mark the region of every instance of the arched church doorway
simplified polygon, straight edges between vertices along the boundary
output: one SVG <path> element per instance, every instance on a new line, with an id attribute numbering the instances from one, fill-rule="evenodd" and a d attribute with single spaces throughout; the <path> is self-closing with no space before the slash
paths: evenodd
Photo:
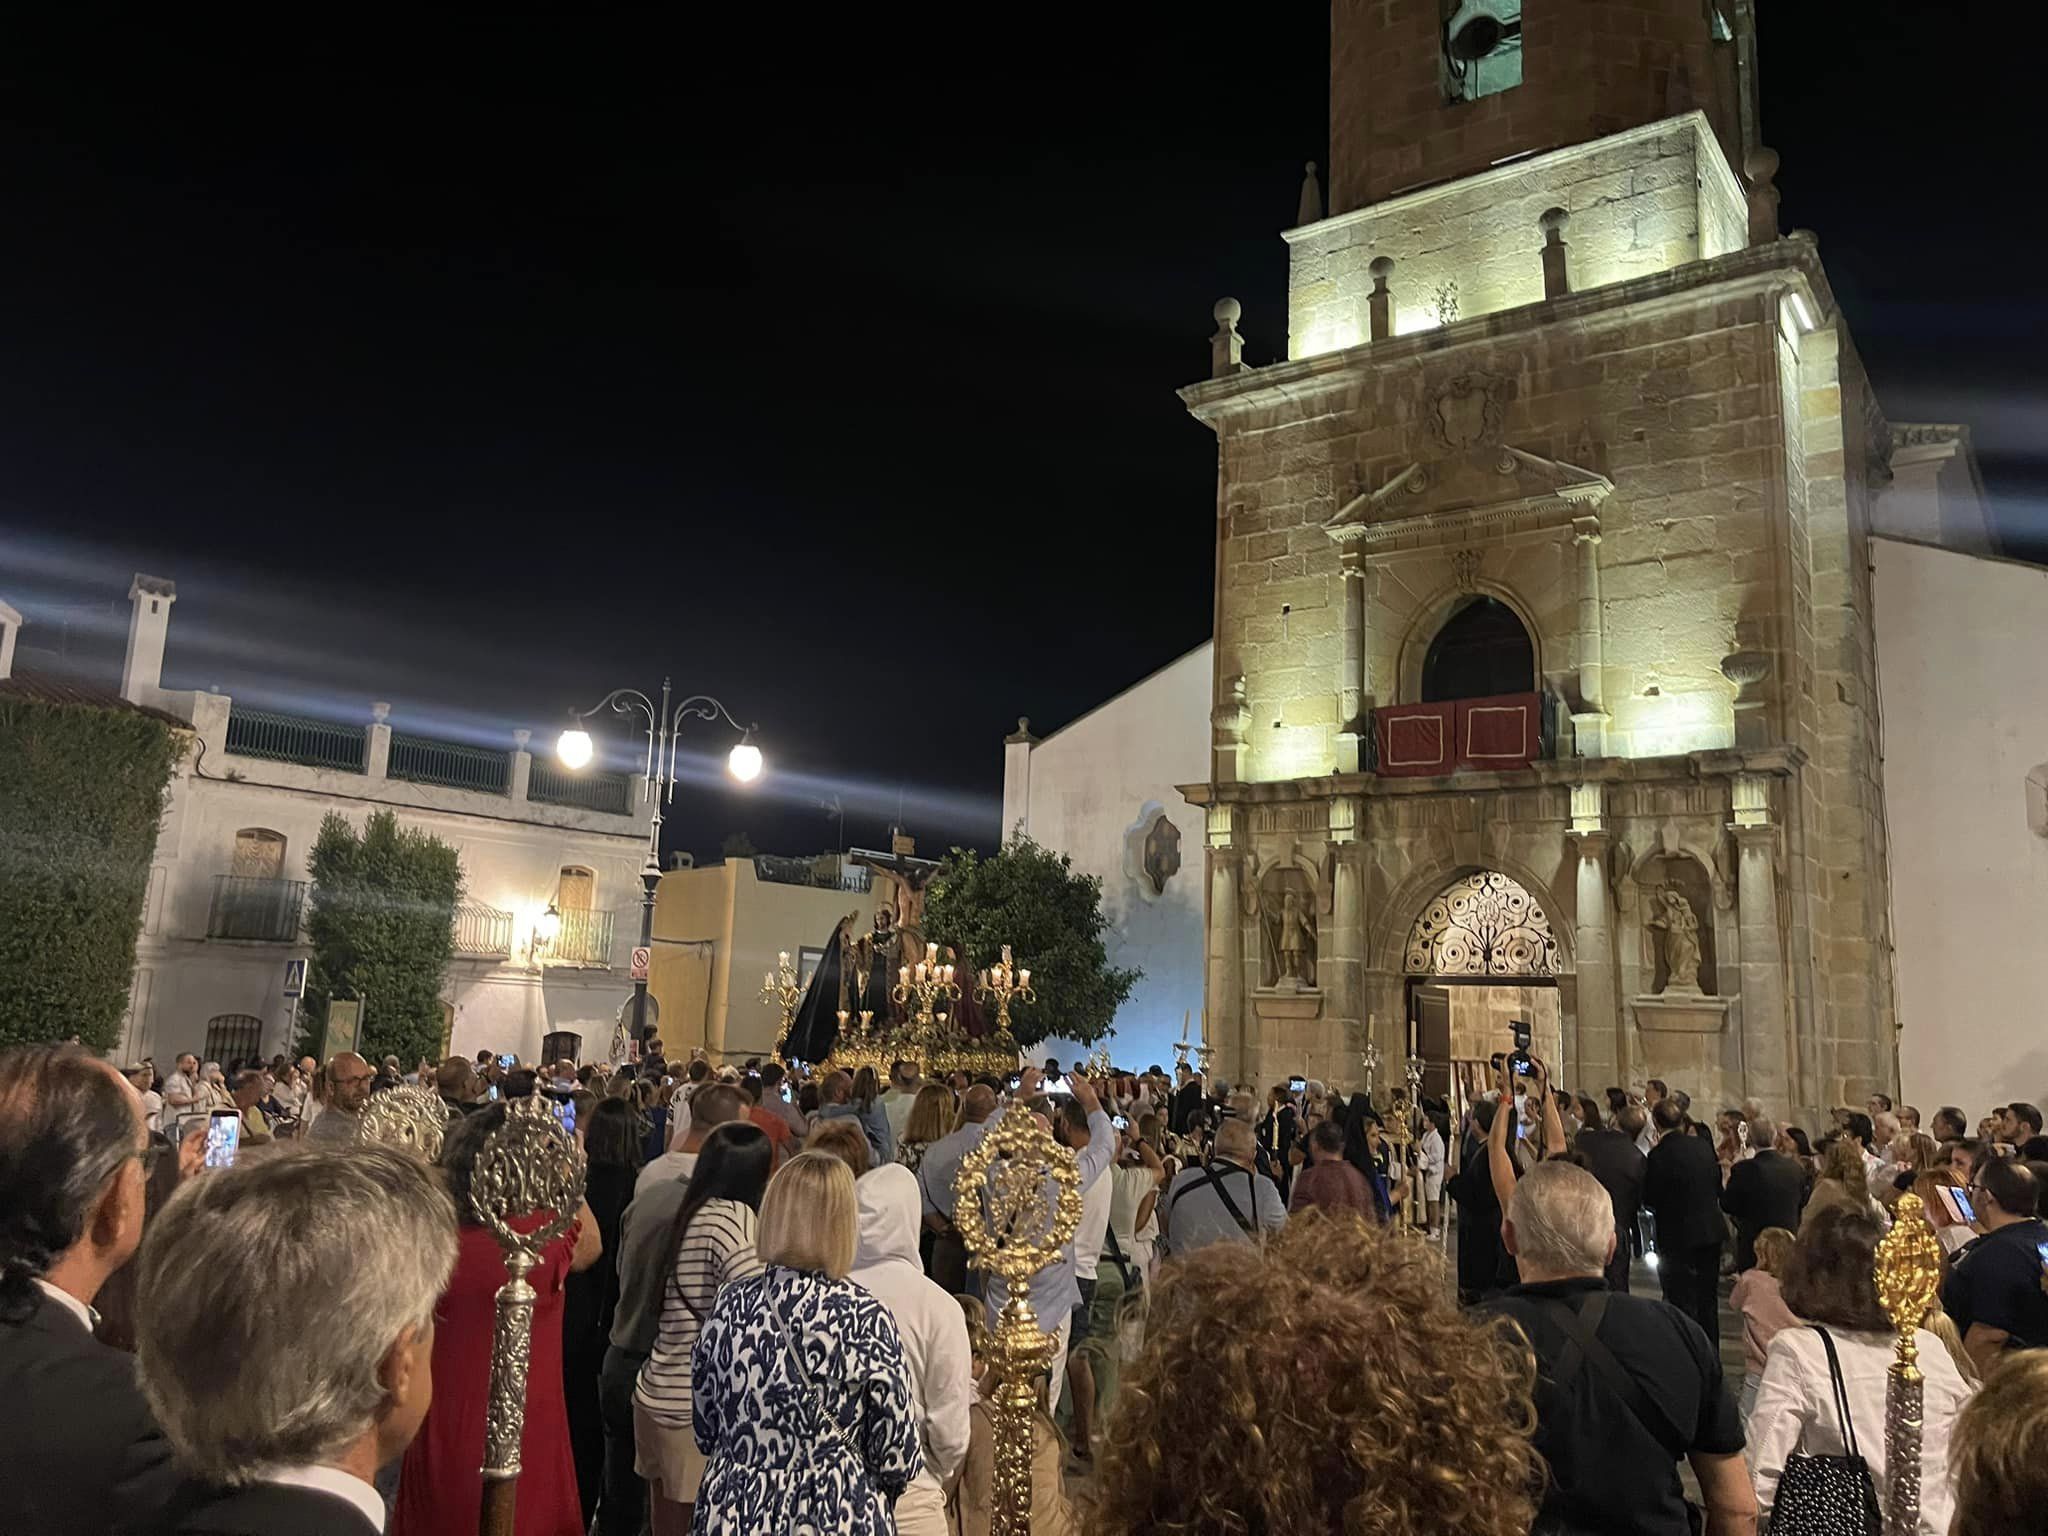
<path id="1" fill-rule="evenodd" d="M 1420 702 L 1429 703 L 1527 693 L 1536 690 L 1535 646 L 1515 611 L 1496 598 L 1482 595 L 1472 598 L 1443 624 L 1428 646 L 1422 669 Z"/>
<path id="2" fill-rule="evenodd" d="M 1426 904 L 1410 931 L 1404 954 L 1411 1047 L 1424 1061 L 1424 1091 L 1462 1106 L 1487 1089 L 1490 1057 L 1513 1050 L 1515 1022 L 1530 1025 L 1531 1051 L 1568 1082 L 1568 1064 L 1563 1057 L 1562 1007 L 1557 985 L 1558 947 L 1548 917 L 1539 902 L 1517 881 L 1500 871 L 1478 870 L 1454 879 Z"/>

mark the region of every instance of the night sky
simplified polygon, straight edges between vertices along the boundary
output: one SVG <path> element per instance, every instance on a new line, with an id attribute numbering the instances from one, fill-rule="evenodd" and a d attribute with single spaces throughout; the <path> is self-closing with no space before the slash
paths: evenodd
<path id="1" fill-rule="evenodd" d="M 131 570 L 178 581 L 167 687 L 220 687 L 246 701 L 357 720 L 384 698 L 402 727 L 497 743 L 516 724 L 550 740 L 564 713 L 621 684 L 708 691 L 761 728 L 771 775 L 750 795 L 726 794 L 713 768 L 731 738 L 694 727 L 704 769 L 677 808 L 674 843 L 708 853 L 732 830 L 781 853 L 833 847 L 841 831 L 817 803 L 839 796 L 847 842 L 875 844 L 900 812 L 924 851 L 997 834 L 1002 737 L 1020 713 L 1049 730 L 1204 640 L 1211 610 L 1214 444 L 1172 393 L 1205 373 L 1213 299 L 1239 296 L 1253 363 L 1284 352 L 1285 245 L 1305 159 L 1326 159 L 1327 12 L 1300 3 L 1227 11 L 1100 6 L 816 17 L 790 8 L 611 8 L 463 19 L 333 12 L 325 32 L 170 15 L 117 27 L 72 15 L 0 21 L 0 592 L 28 612 L 24 663 L 117 671 Z M 1811 227 L 1891 418 L 1971 422 L 2011 553 L 2048 556 L 2041 263 L 2019 220 L 2039 104 L 1996 55 L 2011 9 L 1764 3 L 1762 132 L 1782 156 L 1785 227 Z"/>

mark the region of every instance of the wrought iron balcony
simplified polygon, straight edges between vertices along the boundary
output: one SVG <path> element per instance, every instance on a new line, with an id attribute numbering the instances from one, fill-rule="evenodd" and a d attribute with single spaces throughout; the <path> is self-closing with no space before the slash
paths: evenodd
<path id="1" fill-rule="evenodd" d="M 283 943 L 298 939 L 308 882 L 299 880 L 223 875 L 216 876 L 207 929 L 207 938 Z"/>
<path id="2" fill-rule="evenodd" d="M 507 794 L 510 786 L 510 758 L 507 753 L 393 731 L 386 774 L 389 778 L 495 794 Z"/>
<path id="3" fill-rule="evenodd" d="M 554 939 L 541 953 L 544 960 L 560 964 L 607 968 L 611 963 L 613 935 L 613 913 L 609 911 L 572 910 L 559 912 L 559 927 Z"/>
<path id="4" fill-rule="evenodd" d="M 527 798 L 533 802 L 571 806 L 617 815 L 629 814 L 631 807 L 631 780 L 627 775 L 607 773 L 576 773 L 563 770 L 546 757 L 536 756 L 532 761 Z"/>
<path id="5" fill-rule="evenodd" d="M 310 718 L 231 706 L 226 731 L 226 749 L 230 754 L 360 773 L 365 772 L 366 737 L 362 727 L 338 725 Z"/>
<path id="6" fill-rule="evenodd" d="M 492 958 L 509 957 L 512 945 L 514 916 L 511 912 L 476 903 L 463 903 L 455 909 L 453 924 L 453 951 L 456 956 Z"/>

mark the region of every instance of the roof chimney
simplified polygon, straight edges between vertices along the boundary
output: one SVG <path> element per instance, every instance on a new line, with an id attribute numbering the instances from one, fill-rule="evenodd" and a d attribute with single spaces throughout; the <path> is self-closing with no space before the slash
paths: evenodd
<path id="1" fill-rule="evenodd" d="M 11 677 L 13 663 L 19 631 L 24 621 L 21 613 L 3 600 L 0 600 L 0 681 Z"/>
<path id="2" fill-rule="evenodd" d="M 132 611 L 120 691 L 123 698 L 138 705 L 155 705 L 161 689 L 161 677 L 170 608 L 176 597 L 174 582 L 137 572 L 133 578 L 129 595 Z"/>

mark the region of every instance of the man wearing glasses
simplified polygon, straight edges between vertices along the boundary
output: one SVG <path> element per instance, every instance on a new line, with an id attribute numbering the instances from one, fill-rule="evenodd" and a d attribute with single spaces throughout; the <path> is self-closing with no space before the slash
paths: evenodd
<path id="1" fill-rule="evenodd" d="M 326 1074 L 329 1097 L 326 1109 L 306 1132 L 306 1140 L 311 1144 L 346 1145 L 355 1142 L 362 1111 L 369 1098 L 375 1073 L 366 1059 L 357 1053 L 344 1051 L 334 1056 L 328 1064 Z"/>
<path id="2" fill-rule="evenodd" d="M 1968 1191 L 1984 1235 L 1957 1255 L 1941 1296 L 1942 1305 L 1961 1333 L 1965 1348 L 1981 1372 L 1988 1373 L 2006 1350 L 2048 1347 L 2048 1292 L 2043 1292 L 2044 1273 L 2048 1273 L 2048 1226 L 2035 1216 L 2040 1196 L 2039 1181 L 2027 1165 L 2011 1158 L 1986 1161 Z"/>
<path id="3" fill-rule="evenodd" d="M 169 1449 L 146 1406 L 129 1356 L 99 1341 L 93 1302 L 108 1278 L 127 1263 L 142 1238 L 147 1177 L 155 1152 L 136 1090 L 109 1066 L 75 1047 L 31 1046 L 0 1051 L 0 1441 L 11 1464 L 29 1473 L 0 1481 L 0 1530 L 28 1532 L 119 1532 L 164 1505 L 178 1484 Z M 195 1135 L 184 1163 L 196 1168 L 204 1138 Z"/>

